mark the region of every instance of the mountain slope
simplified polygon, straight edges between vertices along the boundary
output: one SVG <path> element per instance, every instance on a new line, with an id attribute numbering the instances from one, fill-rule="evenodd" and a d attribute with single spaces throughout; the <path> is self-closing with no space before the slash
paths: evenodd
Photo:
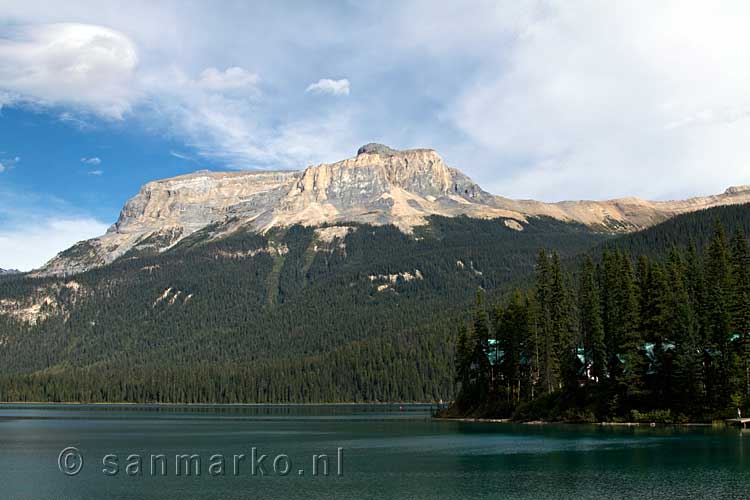
<path id="1" fill-rule="evenodd" d="M 206 402 L 290 402 L 426 400 L 449 399 L 453 393 L 453 349 L 456 327 L 480 286 L 490 294 L 502 294 L 531 273 L 539 247 L 558 251 L 564 259 L 617 246 L 662 256 L 672 246 L 707 240 L 717 217 L 729 228 L 750 228 L 750 205 L 717 208 L 683 215 L 642 232 L 613 238 L 580 225 L 543 217 L 529 219 L 522 232 L 507 227 L 504 221 L 457 217 L 432 217 L 409 236 L 394 226 L 351 225 L 346 227 L 311 228 L 299 225 L 258 233 L 250 228 L 215 237 L 215 227 L 202 228 L 164 252 L 134 251 L 113 263 L 72 277 L 15 278 L 0 281 L 0 400 L 24 400 Z"/>
<path id="2" fill-rule="evenodd" d="M 628 232 L 651 226 L 677 214 L 719 205 L 750 202 L 750 186 L 731 188 L 721 195 L 670 202 L 653 202 L 630 198 L 600 202 L 585 201 L 546 203 L 529 200 L 513 200 L 489 194 L 459 171 L 446 165 L 435 151 L 427 149 L 397 151 L 379 144 L 369 144 L 360 148 L 356 157 L 334 163 L 312 166 L 302 171 L 254 172 L 200 172 L 148 183 L 124 207 L 117 222 L 101 237 L 82 242 L 58 255 L 34 275 L 70 275 L 109 263 L 133 250 L 163 251 L 202 228 L 215 225 L 215 237 L 248 228 L 261 233 L 272 229 L 297 224 L 309 226 L 361 223 L 378 225 L 391 224 L 408 233 L 425 224 L 428 217 L 435 215 L 450 217 L 461 215 L 479 218 L 502 218 L 509 227 L 522 230 L 530 217 L 547 216 L 561 221 L 581 223 L 601 232 Z"/>
<path id="3" fill-rule="evenodd" d="M 738 232 L 750 235 L 750 204 L 722 206 L 689 213 L 679 216 L 647 229 L 604 242 L 591 250 L 592 254 L 599 254 L 605 250 L 613 250 L 618 249 L 636 255 L 645 255 L 658 258 L 665 258 L 673 246 L 682 247 L 688 247 L 695 244 L 696 250 L 701 251 L 714 234 L 716 223 L 720 221 L 729 238 Z"/>
<path id="4" fill-rule="evenodd" d="M 503 221 L 456 217 L 432 217 L 409 236 L 394 226 L 355 225 L 314 229 L 298 225 L 257 233 L 250 228 L 215 237 L 213 226 L 197 231 L 164 252 L 130 252 L 111 264 L 71 277 L 24 278 L 0 283 L 0 399 L 231 402 L 303 402 L 449 399 L 453 391 L 452 356 L 455 312 L 472 302 L 479 286 L 491 293 L 532 268 L 539 246 L 547 245 L 568 256 L 585 250 L 607 237 L 580 225 L 543 218 L 530 219 L 522 232 L 507 227 Z"/>

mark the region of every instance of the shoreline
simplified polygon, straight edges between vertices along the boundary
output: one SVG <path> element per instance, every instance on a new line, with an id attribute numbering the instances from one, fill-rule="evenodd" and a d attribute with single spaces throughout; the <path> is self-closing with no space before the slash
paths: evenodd
<path id="1" fill-rule="evenodd" d="M 0 401 L 0 406 L 6 405 L 16 405 L 39 406 L 49 405 L 82 406 L 138 406 L 193 407 L 292 407 L 339 406 L 343 407 L 356 406 L 423 406 L 436 407 L 438 403 L 412 402 L 361 402 L 313 403 L 168 403 L 146 402 L 56 402 L 34 401 Z"/>
<path id="2" fill-rule="evenodd" d="M 72 402 L 16 401 L 0 402 L 0 410 L 3 406 L 36 407 L 52 406 L 81 407 L 127 407 L 202 408 L 275 408 L 306 407 L 310 408 L 319 407 L 352 407 L 363 406 L 378 407 L 427 407 L 431 410 L 440 406 L 436 403 L 414 402 L 384 402 L 368 403 L 348 402 L 326 403 L 145 403 L 123 402 Z M 665 423 L 651 422 L 574 422 L 535 420 L 527 421 L 520 421 L 509 418 L 489 418 L 434 416 L 428 417 L 434 421 L 492 424 L 510 424 L 534 426 L 539 425 L 588 425 L 606 427 L 733 427 L 724 421 L 708 422 Z M 400 411 L 410 411 L 404 408 Z"/>
<path id="3" fill-rule="evenodd" d="M 697 422 L 677 423 L 666 424 L 668 423 L 644 422 L 575 422 L 535 420 L 531 421 L 517 421 L 507 418 L 502 419 L 486 418 L 452 417 L 433 417 L 433 420 L 442 421 L 449 421 L 467 423 L 493 423 L 525 425 L 552 425 L 556 424 L 573 425 L 592 425 L 606 427 L 664 427 L 668 426 L 691 427 L 707 427 L 722 426 L 731 427 L 724 422 L 714 423 Z"/>

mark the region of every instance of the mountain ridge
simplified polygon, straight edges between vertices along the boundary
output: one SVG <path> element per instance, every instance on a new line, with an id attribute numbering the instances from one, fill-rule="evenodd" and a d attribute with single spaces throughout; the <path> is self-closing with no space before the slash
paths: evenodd
<path id="1" fill-rule="evenodd" d="M 567 222 L 580 223 L 602 232 L 621 233 L 644 229 L 678 214 L 720 205 L 750 202 L 750 186 L 729 187 L 723 194 L 670 201 L 650 201 L 632 197 L 601 201 L 582 200 L 550 203 L 532 200 L 513 200 L 487 192 L 459 170 L 447 165 L 436 151 L 429 149 L 396 150 L 382 144 L 370 143 L 359 148 L 356 156 L 341 161 L 310 166 L 302 170 L 216 172 L 204 170 L 147 183 L 124 206 L 117 221 L 103 236 L 82 242 L 61 253 L 35 272 L 36 276 L 73 274 L 109 263 L 134 250 L 150 249 L 160 251 L 170 248 L 189 235 L 210 225 L 220 224 L 219 236 L 245 227 L 263 233 L 274 227 L 340 225 L 359 223 L 379 225 L 392 224 L 409 234 L 433 215 L 452 217 L 463 215 L 476 218 L 502 218 L 508 227 L 521 231 L 530 217 L 545 216 Z"/>

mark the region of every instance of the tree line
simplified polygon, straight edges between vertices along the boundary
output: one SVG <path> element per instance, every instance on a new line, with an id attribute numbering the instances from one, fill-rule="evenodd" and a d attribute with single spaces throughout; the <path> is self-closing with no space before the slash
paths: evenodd
<path id="1" fill-rule="evenodd" d="M 750 407 L 750 257 L 747 234 L 739 230 L 729 239 L 721 222 L 717 221 L 707 245 L 672 246 L 666 256 L 656 257 L 608 247 L 595 260 L 589 255 L 568 268 L 555 252 L 539 251 L 532 286 L 515 292 L 498 304 L 488 306 L 480 293 L 469 322 L 460 328 L 456 349 L 456 376 L 460 389 L 453 412 L 505 416 L 575 420 L 608 420 L 639 419 L 668 421 L 724 419 Z"/>

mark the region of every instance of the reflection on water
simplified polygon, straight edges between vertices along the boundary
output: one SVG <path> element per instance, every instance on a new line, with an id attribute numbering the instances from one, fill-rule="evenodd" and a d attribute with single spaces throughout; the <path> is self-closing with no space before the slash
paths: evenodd
<path id="1" fill-rule="evenodd" d="M 255 498 L 364 499 L 574 498 L 579 499 L 626 498 L 743 498 L 750 489 L 749 455 L 750 434 L 731 429 L 704 427 L 620 427 L 462 423 L 430 420 L 430 405 L 226 406 L 212 407 L 132 406 L 0 405 L 0 498 L 7 499 L 75 500 L 184 498 L 234 500 Z M 102 473 L 102 458 L 109 453 L 123 457 L 159 453 L 169 457 L 186 453 L 200 456 L 249 454 L 252 447 L 273 457 L 284 453 L 295 463 L 294 472 L 286 477 L 239 475 L 189 477 L 137 475 L 108 477 Z M 340 446 L 344 451 L 344 476 L 312 477 L 306 468 L 311 456 L 321 453 L 333 457 Z M 67 477 L 57 469 L 58 453 L 67 446 L 76 446 L 84 456 L 85 467 L 77 477 Z"/>

